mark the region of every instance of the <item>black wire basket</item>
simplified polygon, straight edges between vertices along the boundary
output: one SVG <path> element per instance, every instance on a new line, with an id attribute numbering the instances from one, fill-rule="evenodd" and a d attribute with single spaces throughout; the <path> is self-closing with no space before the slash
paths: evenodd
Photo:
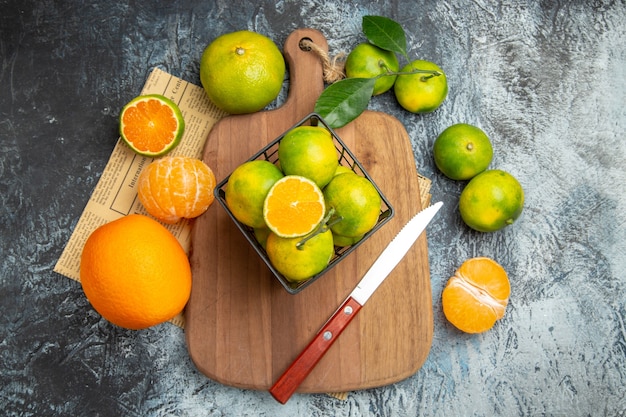
<path id="1" fill-rule="evenodd" d="M 248 161 L 261 160 L 266 160 L 274 164 L 279 164 L 278 149 L 280 142 L 285 135 L 296 127 L 307 125 L 312 126 L 322 126 L 330 132 L 339 156 L 339 164 L 349 168 L 355 173 L 368 179 L 376 189 L 381 199 L 381 208 L 378 220 L 374 227 L 369 231 L 357 242 L 348 246 L 335 246 L 334 253 L 326 268 L 317 274 L 306 280 L 298 282 L 291 282 L 279 272 L 272 264 L 265 250 L 255 236 L 254 229 L 238 221 L 226 204 L 225 191 L 230 175 L 217 184 L 214 193 L 217 200 L 226 211 L 241 232 L 285 289 L 289 293 L 296 294 L 314 282 L 336 265 L 365 241 L 393 217 L 394 211 L 390 203 L 362 165 L 329 125 L 316 113 L 311 113 L 258 152 L 248 159 Z"/>

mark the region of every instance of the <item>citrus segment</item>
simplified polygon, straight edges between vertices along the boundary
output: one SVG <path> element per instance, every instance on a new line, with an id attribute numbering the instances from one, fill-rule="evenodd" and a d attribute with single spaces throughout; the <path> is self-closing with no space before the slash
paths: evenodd
<path id="1" fill-rule="evenodd" d="M 342 219 L 330 226 L 333 233 L 346 237 L 355 237 L 364 235 L 377 224 L 382 203 L 379 193 L 369 180 L 354 173 L 344 173 L 333 178 L 323 191 L 327 207 L 335 210 L 333 219 Z"/>
<path id="2" fill-rule="evenodd" d="M 124 142 L 133 150 L 140 155 L 152 157 L 161 156 L 167 153 L 177 146 L 184 132 L 185 124 L 181 111 L 173 101 L 161 95 L 153 94 L 136 97 L 123 107 L 120 116 L 120 135 Z"/>
<path id="3" fill-rule="evenodd" d="M 278 154 L 281 168 L 286 175 L 299 175 L 313 180 L 320 188 L 324 188 L 333 177 L 338 166 L 338 154 L 330 132 L 325 127 L 309 126 L 299 126 L 287 132 L 280 142 L 278 150 Z"/>
<path id="4" fill-rule="evenodd" d="M 442 293 L 442 302 L 444 314 L 448 320 L 457 328 L 468 333 L 480 333 L 492 328 L 496 321 L 504 316 L 510 293 L 510 285 L 507 274 L 503 267 L 493 260 L 485 257 L 477 257 L 465 261 L 448 281 Z"/>
<path id="5" fill-rule="evenodd" d="M 225 34 L 218 37 L 204 50 L 200 63 L 200 79 L 203 87 L 211 101 L 219 108 L 229 113 L 238 114 L 255 112 L 262 109 L 278 96 L 282 87 L 286 69 L 284 59 L 280 50 L 272 40 L 261 34 L 245 30 Z"/>
<path id="6" fill-rule="evenodd" d="M 247 161 L 240 165 L 233 171 L 228 180 L 225 190 L 225 201 L 229 209 L 236 219 L 242 223 L 253 228 L 259 228 L 266 227 L 263 215 L 263 207 L 264 201 L 270 189 L 283 175 L 279 168 L 275 165 L 268 161 L 263 160 Z"/>
<path id="7" fill-rule="evenodd" d="M 434 143 L 433 150 L 433 154 L 436 165 L 443 174 L 454 180 L 468 180 L 487 169 L 493 157 L 493 149 L 490 141 L 488 137 L 480 128 L 467 124 L 459 123 L 446 128 L 437 138 Z"/>
<path id="8" fill-rule="evenodd" d="M 416 70 L 437 71 L 439 75 L 424 73 L 402 74 L 398 76 L 394 85 L 394 93 L 400 105 L 405 109 L 414 113 L 424 113 L 431 112 L 438 108 L 446 98 L 448 91 L 447 77 L 441 68 L 435 64 L 431 62 L 423 60 L 415 60 L 404 67 L 399 71 L 402 73 L 410 73 Z"/>
<path id="9" fill-rule="evenodd" d="M 459 201 L 459 211 L 464 222 L 473 229 L 483 232 L 491 232 L 499 230 L 513 223 L 522 213 L 524 202 L 524 193 L 521 184 L 510 174 L 501 170 L 487 170 L 473 177 L 461 193 Z"/>
<path id="10" fill-rule="evenodd" d="M 334 253 L 333 237 L 331 231 L 327 230 L 312 237 L 299 246 L 297 245 L 302 241 L 302 237 L 288 238 L 280 237 L 274 233 L 270 233 L 267 238 L 266 245 L 266 251 L 272 265 L 288 280 L 294 282 L 299 282 L 308 279 L 324 270 L 328 264 Z"/>
<path id="11" fill-rule="evenodd" d="M 213 190 L 216 184 L 216 179 L 211 169 L 199 159 L 181 156 L 158 159 L 149 164 L 142 172 L 138 180 L 138 198 L 148 213 L 166 223 L 173 224 L 184 218 L 194 218 L 205 212 L 214 200 Z"/>
<path id="12" fill-rule="evenodd" d="M 191 270 L 187 256 L 179 242 L 164 226 L 147 216 L 132 214 L 100 226 L 89 236 L 83 248 L 80 264 L 80 278 L 82 287 L 86 296 L 95 310 L 109 321 L 119 326 L 130 329 L 143 329 L 167 321 L 182 311 L 189 298 L 191 289 Z"/>
<path id="13" fill-rule="evenodd" d="M 267 227 L 280 237 L 294 237 L 303 236 L 313 231 L 323 219 L 326 209 L 323 195 L 321 190 L 313 181 L 301 176 L 287 175 L 276 182 L 269 191 L 263 205 L 263 214 Z"/>

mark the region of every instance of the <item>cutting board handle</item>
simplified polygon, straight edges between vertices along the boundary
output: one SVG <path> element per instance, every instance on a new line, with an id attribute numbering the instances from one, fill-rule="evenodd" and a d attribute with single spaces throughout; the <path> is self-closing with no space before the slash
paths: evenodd
<path id="1" fill-rule="evenodd" d="M 328 44 L 326 39 L 320 31 L 308 28 L 294 30 L 287 38 L 284 45 L 284 55 L 289 71 L 289 89 L 288 96 L 284 104 L 277 110 L 292 115 L 299 115 L 303 117 L 312 112 L 316 101 L 324 88 L 323 67 L 321 59 L 316 52 L 302 47 L 301 42 L 304 38 L 312 41 L 324 52 L 328 52 Z"/>

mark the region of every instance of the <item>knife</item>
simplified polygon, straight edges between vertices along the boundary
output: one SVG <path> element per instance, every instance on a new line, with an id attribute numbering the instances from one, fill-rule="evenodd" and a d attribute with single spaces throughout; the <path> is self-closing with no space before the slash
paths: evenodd
<path id="1" fill-rule="evenodd" d="M 270 393 L 278 402 L 285 404 L 327 351 L 380 285 L 402 259 L 444 203 L 438 202 L 416 214 L 400 231 L 388 245 L 347 298 L 295 360 L 279 378 L 270 389 Z"/>

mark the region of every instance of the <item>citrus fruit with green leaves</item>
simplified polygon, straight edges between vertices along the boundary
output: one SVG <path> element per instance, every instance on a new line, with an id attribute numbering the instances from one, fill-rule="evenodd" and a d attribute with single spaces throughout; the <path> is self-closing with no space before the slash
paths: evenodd
<path id="1" fill-rule="evenodd" d="M 105 224 L 94 230 L 89 236 L 82 250 L 80 262 L 80 281 L 85 294 L 94 309 L 106 319 L 119 326 L 130 329 L 142 329 L 170 320 L 182 311 L 190 296 L 192 277 L 190 265 L 186 253 L 174 235 L 160 223 L 149 217 L 137 214 L 131 214 Z"/>
<path id="2" fill-rule="evenodd" d="M 120 115 L 120 134 L 123 141 L 134 151 L 142 156 L 155 157 L 165 155 L 178 145 L 184 132 L 185 124 L 182 113 L 177 105 L 171 100 L 159 94 L 150 94 L 136 97 L 124 106 Z"/>
<path id="3" fill-rule="evenodd" d="M 320 188 L 324 188 L 333 177 L 339 164 L 337 151 L 330 132 L 325 127 L 311 126 L 299 126 L 287 132 L 279 143 L 278 154 L 281 168 L 285 175 L 296 175 L 305 177 L 314 181 Z"/>
<path id="4" fill-rule="evenodd" d="M 245 30 L 225 34 L 220 36 L 210 43 L 204 51 L 200 61 L 200 81 L 209 98 L 217 107 L 231 114 L 241 114 L 255 112 L 261 110 L 277 97 L 281 89 L 285 74 L 285 63 L 281 52 L 277 46 L 270 38 L 255 32 Z"/>
<path id="5" fill-rule="evenodd" d="M 493 157 L 493 149 L 490 141 L 487 135 L 478 127 L 463 123 L 459 123 L 446 128 L 437 138 L 434 143 L 433 150 L 433 154 L 436 165 L 443 174 L 454 180 L 468 180 L 487 169 Z"/>
<path id="6" fill-rule="evenodd" d="M 303 236 L 313 231 L 323 220 L 326 210 L 324 197 L 320 188 L 311 180 L 302 176 L 288 175 L 275 182 L 268 192 L 263 205 L 263 217 L 268 228 L 280 237 L 296 237 Z"/>
<path id="7" fill-rule="evenodd" d="M 323 191 L 328 210 L 334 209 L 334 214 L 330 220 L 331 224 L 334 219 L 342 218 L 341 220 L 331 225 L 331 229 L 335 234 L 346 237 L 357 237 L 363 235 L 374 227 L 378 221 L 382 202 L 378 191 L 369 180 L 354 173 L 345 173 L 334 177 Z"/>
<path id="8" fill-rule="evenodd" d="M 399 69 L 399 62 L 394 52 L 385 50 L 369 43 L 361 43 L 354 48 L 347 57 L 345 64 L 346 77 L 351 78 L 371 78 L 379 76 L 375 82 L 372 95 L 379 95 L 389 90 L 393 85 L 396 79 L 396 75 L 381 75 L 388 73 L 396 73 Z"/>
<path id="9" fill-rule="evenodd" d="M 438 108 L 446 98 L 448 91 L 447 77 L 443 70 L 436 64 L 425 60 L 416 60 L 411 62 L 401 69 L 400 72 L 405 74 L 398 75 L 394 85 L 394 92 L 397 100 L 404 109 L 414 113 L 424 113 L 431 112 Z M 418 72 L 420 71 L 429 71 L 430 73 Z"/>
<path id="10" fill-rule="evenodd" d="M 297 282 L 308 279 L 324 270 L 328 264 L 334 253 L 333 237 L 330 229 L 315 235 L 298 246 L 299 242 L 303 241 L 303 237 L 287 238 L 281 237 L 272 232 L 268 236 L 266 242 L 266 252 L 271 263 L 288 281 Z"/>
<path id="11" fill-rule="evenodd" d="M 521 185 L 516 178 L 507 172 L 493 169 L 485 171 L 472 178 L 461 193 L 459 203 L 459 210 L 462 218 L 467 225 L 473 229 L 483 232 L 491 232 L 499 230 L 513 223 L 520 215 L 523 209 L 524 201 L 524 193 Z"/>
<path id="12" fill-rule="evenodd" d="M 242 223 L 253 228 L 266 227 L 263 215 L 263 204 L 268 192 L 275 182 L 282 178 L 283 174 L 277 166 L 266 160 L 255 160 L 246 162 L 238 166 L 231 174 L 225 187 L 225 201 L 227 206 L 235 218 Z"/>

